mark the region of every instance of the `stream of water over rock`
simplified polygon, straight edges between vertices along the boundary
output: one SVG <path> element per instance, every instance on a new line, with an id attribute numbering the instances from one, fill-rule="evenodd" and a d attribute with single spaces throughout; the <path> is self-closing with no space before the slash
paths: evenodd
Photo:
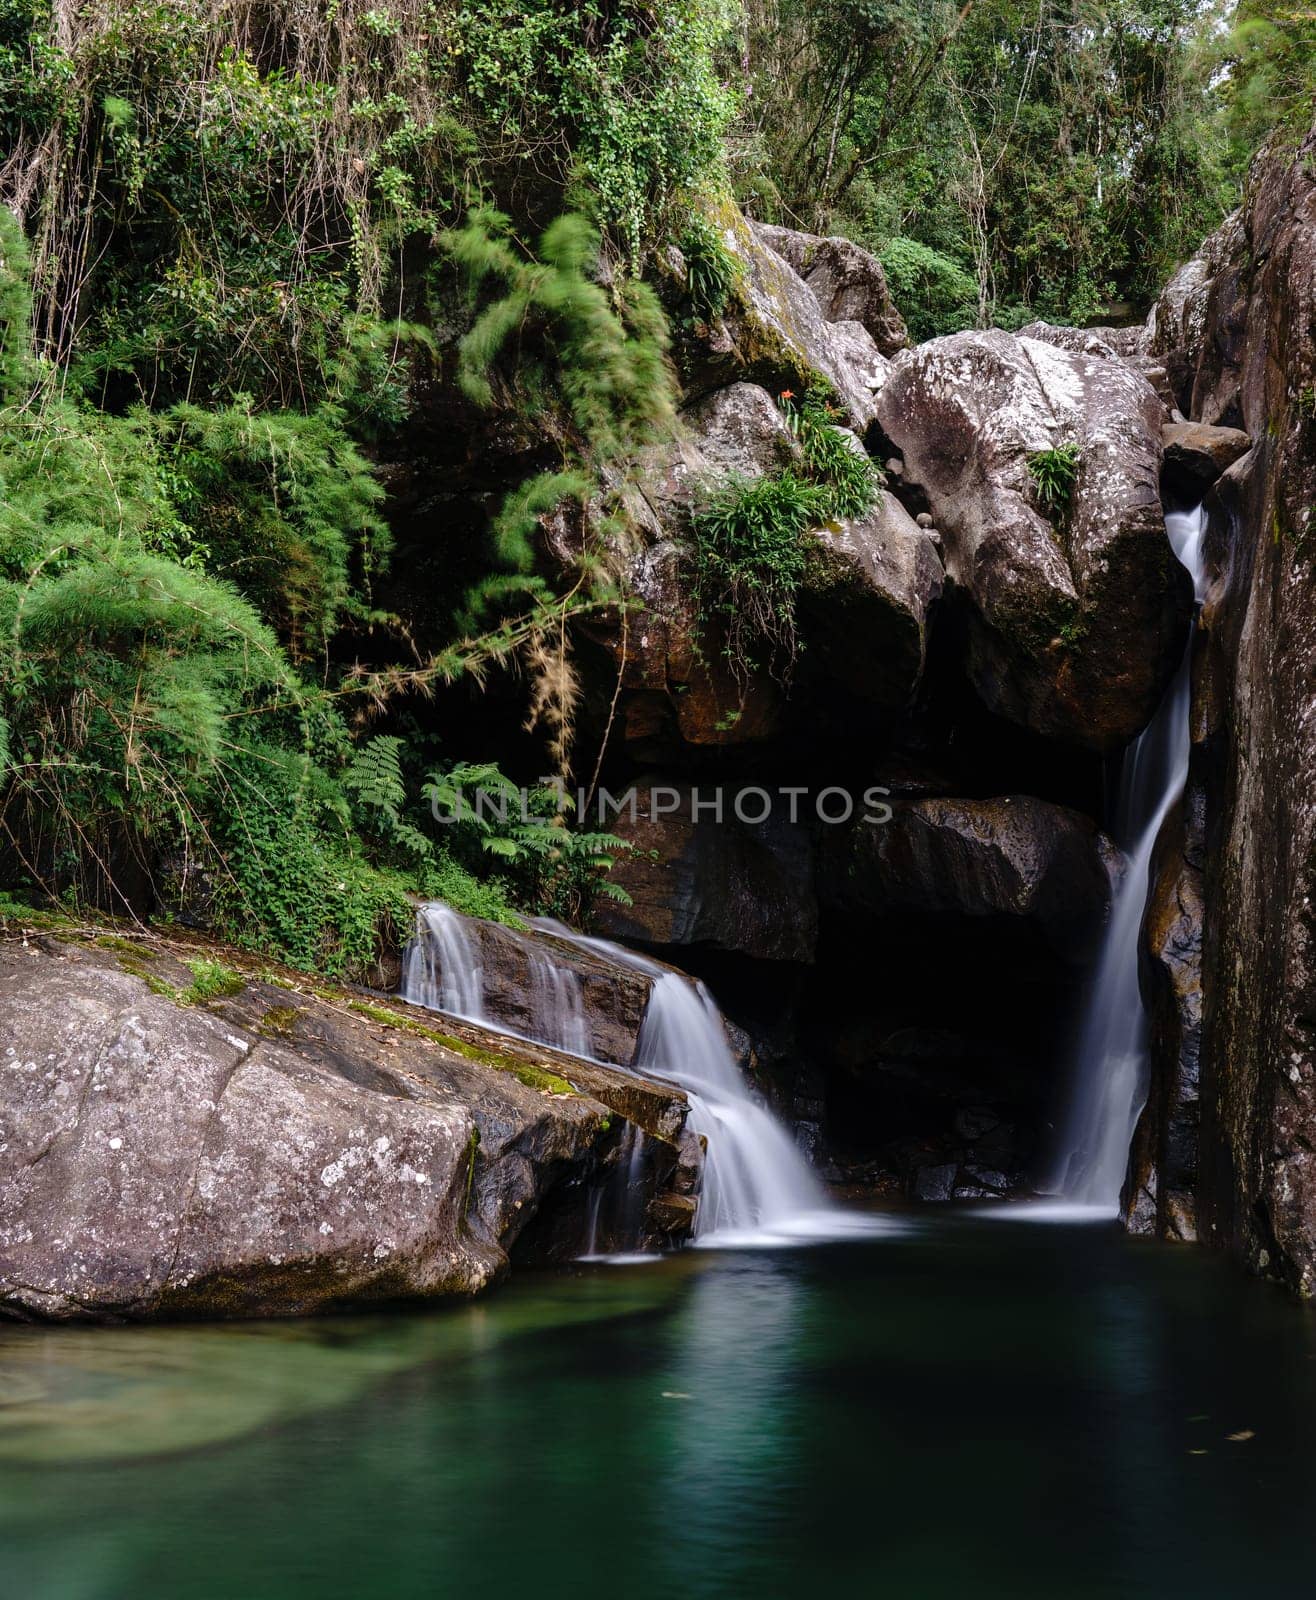
<path id="1" fill-rule="evenodd" d="M 1146 1098 L 1149 1073 L 1148 1021 L 1139 988 L 1139 936 L 1148 896 L 1153 852 L 1164 821 L 1184 790 L 1190 751 L 1191 642 L 1153 719 L 1128 752 L 1123 763 L 1112 823 L 1115 838 L 1128 852 L 1127 868 L 1115 893 L 1096 971 L 1079 1029 L 1069 1107 L 1061 1123 L 1052 1169 L 1045 1187 L 1069 1204 L 1112 1215 L 1117 1214 L 1134 1130 Z M 1200 507 L 1166 514 L 1166 529 L 1176 556 L 1192 575 L 1196 601 L 1202 600 L 1204 510 Z"/>
<path id="2" fill-rule="evenodd" d="M 697 1245 L 774 1244 L 811 1236 L 832 1236 L 865 1223 L 831 1203 L 786 1129 L 751 1093 L 730 1051 L 721 1013 L 703 984 L 610 941 L 587 937 L 552 919 L 533 919 L 537 931 L 574 944 L 613 965 L 640 972 L 652 981 L 633 1061 L 607 1063 L 679 1085 L 690 1099 L 689 1127 L 706 1140 L 705 1169 L 695 1228 Z M 416 936 L 407 949 L 401 992 L 407 1001 L 494 1027 L 504 1025 L 486 1006 L 477 945 L 461 916 L 439 901 L 419 909 Z M 586 1058 L 588 1038 L 579 975 L 553 961 L 550 947 L 531 952 L 534 1041 Z"/>

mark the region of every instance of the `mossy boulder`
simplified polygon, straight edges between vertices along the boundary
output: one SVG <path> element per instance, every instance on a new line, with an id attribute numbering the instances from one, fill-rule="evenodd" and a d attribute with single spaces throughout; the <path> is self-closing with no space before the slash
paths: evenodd
<path id="1" fill-rule="evenodd" d="M 0 942 L 0 1069 L 4 1082 L 0 1160 L 0 1309 L 13 1316 L 67 1320 L 292 1315 L 379 1301 L 472 1295 L 498 1278 L 531 1219 L 568 1189 L 583 1194 L 618 1161 L 627 1123 L 611 1101 L 650 1123 L 644 1179 L 653 1200 L 684 1160 L 682 1093 L 366 996 L 330 991 L 314 994 L 246 972 L 240 982 L 183 1005 L 189 969 L 168 948 L 152 952 L 148 974 L 141 953 L 32 935 Z"/>

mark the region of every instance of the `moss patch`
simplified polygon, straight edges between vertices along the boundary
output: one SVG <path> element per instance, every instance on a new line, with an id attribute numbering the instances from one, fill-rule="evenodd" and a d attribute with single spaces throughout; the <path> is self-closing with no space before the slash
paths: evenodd
<path id="1" fill-rule="evenodd" d="M 267 1038 L 286 1038 L 292 1035 L 299 1013 L 296 1007 L 289 1006 L 270 1007 L 264 1014 L 257 1030 L 260 1035 Z"/>
<path id="2" fill-rule="evenodd" d="M 156 958 L 156 952 L 137 942 L 111 934 L 98 935 L 93 941 L 96 947 L 128 955 L 140 961 L 150 961 Z"/>
<path id="3" fill-rule="evenodd" d="M 360 1000 L 348 1001 L 348 1009 L 380 1024 L 402 1030 L 440 1045 L 464 1058 L 503 1072 L 509 1072 L 527 1087 L 562 1095 L 573 1095 L 577 1092 L 568 1080 L 546 1068 L 515 1060 L 481 1048 L 455 1036 L 439 1031 L 390 1009 Z"/>

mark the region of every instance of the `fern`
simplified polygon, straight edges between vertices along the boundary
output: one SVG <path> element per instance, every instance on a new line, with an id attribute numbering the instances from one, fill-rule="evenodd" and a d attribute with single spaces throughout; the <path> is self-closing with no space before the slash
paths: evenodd
<path id="1" fill-rule="evenodd" d="M 394 735 L 377 735 L 356 750 L 343 772 L 342 783 L 354 803 L 358 824 L 367 836 L 373 836 L 416 861 L 427 862 L 435 858 L 434 842 L 402 814 L 407 800 L 407 787 L 402 768 L 403 739 Z"/>
<path id="2" fill-rule="evenodd" d="M 1078 446 L 1072 442 L 1055 448 L 1037 452 L 1028 457 L 1026 465 L 1042 508 L 1050 514 L 1064 514 L 1069 508 L 1076 485 L 1080 458 Z"/>

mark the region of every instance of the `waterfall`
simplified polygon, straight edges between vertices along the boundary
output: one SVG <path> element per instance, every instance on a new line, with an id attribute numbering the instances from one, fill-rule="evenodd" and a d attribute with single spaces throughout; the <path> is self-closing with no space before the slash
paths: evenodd
<path id="1" fill-rule="evenodd" d="M 675 1081 L 688 1093 L 691 1128 L 708 1141 L 696 1232 L 697 1242 L 758 1242 L 810 1230 L 824 1220 L 828 1202 L 799 1149 L 775 1117 L 752 1098 L 728 1047 L 721 1016 L 704 987 L 670 971 L 655 968 L 654 984 L 638 1042 L 636 1068 L 641 1074 Z"/>
<path id="2" fill-rule="evenodd" d="M 753 1098 L 729 1049 L 722 1015 L 704 985 L 612 941 L 588 937 L 550 919 L 536 919 L 536 927 L 651 977 L 652 986 L 636 1049 L 633 1068 L 642 1075 L 672 1081 L 685 1091 L 690 1103 L 689 1127 L 706 1140 L 707 1154 L 694 1238 L 697 1244 L 764 1244 L 849 1231 L 860 1221 L 830 1204 L 799 1149 L 776 1118 Z"/>
<path id="3" fill-rule="evenodd" d="M 573 1055 L 587 1057 L 590 1053 L 590 1042 L 579 976 L 571 969 L 558 966 L 547 953 L 536 949 L 531 954 L 531 974 L 532 1000 L 540 1042 Z"/>
<path id="4" fill-rule="evenodd" d="M 1128 855 L 1128 868 L 1116 892 L 1095 975 L 1081 1023 L 1074 1060 L 1073 1091 L 1047 1188 L 1068 1202 L 1116 1215 L 1134 1129 L 1146 1099 L 1149 1071 L 1149 1034 L 1138 981 L 1140 931 L 1150 886 L 1150 868 L 1158 832 L 1185 787 L 1190 749 L 1191 640 L 1176 674 L 1151 723 L 1133 744 L 1123 763 L 1112 828 Z M 1203 587 L 1201 545 L 1206 515 L 1201 508 L 1166 514 L 1166 529 L 1176 556 L 1191 573 L 1199 602 Z"/>
<path id="5" fill-rule="evenodd" d="M 689 1128 L 706 1140 L 704 1180 L 694 1229 L 698 1244 L 778 1243 L 851 1231 L 867 1223 L 831 1205 L 785 1128 L 753 1098 L 731 1054 L 721 1014 L 704 986 L 624 947 L 586 936 L 549 919 L 533 919 L 533 927 L 621 966 L 642 972 L 653 980 L 632 1063 L 602 1063 L 674 1083 L 689 1096 Z M 419 910 L 415 936 L 406 953 L 401 993 L 405 1000 L 498 1028 L 499 1018 L 487 1015 L 482 970 L 462 917 L 436 901 Z M 531 954 L 532 1040 L 589 1059 L 587 1027 L 578 973 L 553 961 L 551 950 L 535 948 Z M 641 1151 L 632 1147 L 626 1163 L 632 1179 L 637 1175 Z M 591 1214 L 591 1234 L 598 1230 L 603 1196 L 599 1194 Z"/>
<path id="6" fill-rule="evenodd" d="M 404 998 L 427 1008 L 475 1022 L 484 1021 L 483 972 L 462 917 L 445 904 L 434 900 L 418 908 L 415 935 L 406 947 L 400 991 Z"/>

